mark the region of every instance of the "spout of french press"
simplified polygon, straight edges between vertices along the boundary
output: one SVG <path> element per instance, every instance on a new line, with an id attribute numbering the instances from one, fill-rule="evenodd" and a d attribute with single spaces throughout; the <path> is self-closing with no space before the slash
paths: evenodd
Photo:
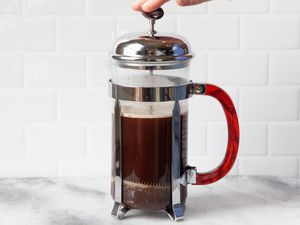
<path id="1" fill-rule="evenodd" d="M 154 27 L 156 20 L 157 20 L 161 19 L 164 15 L 164 12 L 162 8 L 158 8 L 157 10 L 150 12 L 146 12 L 142 11 L 142 15 L 146 18 L 149 19 L 150 23 L 150 30 L 148 32 L 151 37 L 155 37 L 153 36 L 157 33 L 154 28 Z"/>

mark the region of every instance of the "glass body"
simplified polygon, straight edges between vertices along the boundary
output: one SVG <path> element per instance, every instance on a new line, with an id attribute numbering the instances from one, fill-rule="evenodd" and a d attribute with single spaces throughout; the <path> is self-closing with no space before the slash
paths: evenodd
<path id="1" fill-rule="evenodd" d="M 121 113 L 121 141 L 122 163 L 122 177 L 123 181 L 122 190 L 122 201 L 128 207 L 133 209 L 154 210 L 166 210 L 171 204 L 171 190 L 172 182 L 171 178 L 172 160 L 172 117 L 174 106 L 174 101 L 164 102 L 142 102 L 120 101 Z M 167 87 L 179 85 L 188 82 L 188 68 L 172 70 L 138 70 L 123 68 L 116 66 L 111 67 L 112 75 L 112 81 L 117 84 L 128 87 Z M 187 154 L 188 108 L 188 100 L 180 101 L 181 113 L 181 119 L 180 170 L 183 175 L 184 169 L 187 165 Z M 111 189 L 112 196 L 114 199 L 115 181 L 115 168 L 112 166 L 112 182 Z M 185 203 L 187 195 L 187 188 L 181 185 L 181 202 Z M 115 165 L 115 146 L 113 141 L 112 148 L 112 164 Z M 113 122 L 113 140 L 115 139 L 114 122 Z"/>
<path id="2" fill-rule="evenodd" d="M 172 113 L 175 102 L 155 103 L 145 103 L 121 101 L 121 140 L 122 162 L 122 169 L 123 185 L 122 190 L 123 202 L 126 206 L 134 209 L 155 210 L 165 210 L 171 205 L 171 183 L 172 149 Z M 187 164 L 187 153 L 188 107 L 188 100 L 180 101 L 181 109 L 181 129 L 180 133 L 181 137 L 180 154 L 181 152 L 180 165 L 182 175 Z M 187 193 L 187 188 L 182 186 L 181 202 L 185 202 Z M 112 195 L 114 198 L 114 185 L 115 169 L 113 166 L 112 171 Z M 112 164 L 115 165 L 115 147 L 113 141 Z M 113 129 L 113 140 L 115 133 Z"/>

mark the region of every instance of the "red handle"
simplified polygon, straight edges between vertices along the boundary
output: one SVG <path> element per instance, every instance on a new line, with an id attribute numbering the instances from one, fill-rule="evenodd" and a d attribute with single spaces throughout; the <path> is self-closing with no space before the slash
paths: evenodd
<path id="1" fill-rule="evenodd" d="M 216 182 L 224 177 L 231 169 L 235 163 L 238 151 L 239 143 L 239 123 L 237 114 L 233 103 L 229 95 L 225 91 L 218 87 L 210 84 L 206 84 L 206 90 L 205 95 L 213 97 L 218 100 L 221 104 L 225 113 L 227 122 L 228 130 L 228 141 L 226 154 L 224 159 L 222 163 L 215 169 L 209 172 L 205 173 L 198 173 L 196 179 L 196 185 L 205 185 L 210 184 Z"/>

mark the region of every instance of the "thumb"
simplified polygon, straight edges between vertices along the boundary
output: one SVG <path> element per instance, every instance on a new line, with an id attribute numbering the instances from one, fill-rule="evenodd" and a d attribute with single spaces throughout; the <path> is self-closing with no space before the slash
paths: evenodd
<path id="1" fill-rule="evenodd" d="M 162 6 L 164 4 L 168 1 L 170 0 L 149 0 L 145 2 L 142 6 L 142 10 L 146 12 L 150 12 L 155 10 Z"/>

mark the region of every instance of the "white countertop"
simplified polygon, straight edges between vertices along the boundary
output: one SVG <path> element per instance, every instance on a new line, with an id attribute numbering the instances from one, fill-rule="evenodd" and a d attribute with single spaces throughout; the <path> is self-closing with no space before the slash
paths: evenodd
<path id="1" fill-rule="evenodd" d="M 123 224 L 130 225 L 174 224 L 164 212 L 152 212 L 130 211 L 123 221 L 118 221 L 110 216 L 113 203 L 109 193 L 110 189 L 109 179 L 103 181 L 99 179 L 0 179 L 0 225 L 96 225 Z M 178 224 L 217 225 L 233 224 L 250 225 L 254 224 L 265 225 L 300 225 L 300 180 L 268 177 L 228 177 L 217 183 L 207 186 L 189 186 L 189 189 L 185 219 Z"/>

